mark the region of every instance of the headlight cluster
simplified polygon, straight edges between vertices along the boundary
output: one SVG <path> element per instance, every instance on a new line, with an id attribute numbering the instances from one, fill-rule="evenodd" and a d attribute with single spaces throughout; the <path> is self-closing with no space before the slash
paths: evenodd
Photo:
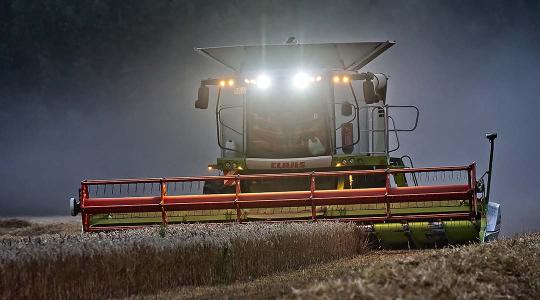
<path id="1" fill-rule="evenodd" d="M 219 84 L 221 88 L 222 87 L 229 86 L 231 87 L 235 85 L 235 83 L 234 79 L 230 79 L 226 80 L 220 80 Z"/>
<path id="2" fill-rule="evenodd" d="M 291 78 L 291 82 L 294 87 L 302 89 L 314 82 L 322 81 L 322 76 L 318 75 L 313 76 L 303 72 L 298 72 Z M 261 89 L 266 89 L 272 85 L 272 79 L 268 75 L 264 74 L 260 74 L 256 79 L 247 78 L 243 81 L 247 84 L 255 85 Z"/>
<path id="3" fill-rule="evenodd" d="M 333 82 L 336 83 L 349 83 L 351 79 L 350 78 L 348 75 L 335 75 L 333 78 Z"/>
<path id="4" fill-rule="evenodd" d="M 245 78 L 244 80 L 245 84 L 250 85 L 255 85 L 259 88 L 261 89 L 265 89 L 269 87 L 271 85 L 271 81 L 270 77 L 265 74 L 261 74 L 255 79 Z"/>
<path id="5" fill-rule="evenodd" d="M 314 75 L 302 71 L 297 73 L 290 77 L 290 82 L 292 86 L 298 89 L 303 89 L 307 87 L 313 83 L 322 81 L 322 75 Z M 257 77 L 253 78 L 244 78 L 244 85 L 253 85 L 260 89 L 266 89 L 270 87 L 273 83 L 273 79 L 268 75 L 264 73 L 260 73 Z M 336 84 L 349 84 L 352 80 L 350 74 L 336 74 L 332 77 L 332 81 Z M 234 87 L 236 83 L 232 77 L 231 79 L 223 79 L 218 81 L 219 87 Z"/>
<path id="6" fill-rule="evenodd" d="M 303 88 L 307 87 L 310 83 L 317 82 L 322 80 L 322 77 L 319 75 L 315 76 L 311 76 L 303 72 L 299 72 L 292 78 L 292 82 L 295 87 L 299 88 Z"/>
<path id="7" fill-rule="evenodd" d="M 355 163 L 355 159 L 353 158 L 345 158 L 340 161 L 338 161 L 335 165 L 336 167 L 340 167 L 354 165 Z"/>

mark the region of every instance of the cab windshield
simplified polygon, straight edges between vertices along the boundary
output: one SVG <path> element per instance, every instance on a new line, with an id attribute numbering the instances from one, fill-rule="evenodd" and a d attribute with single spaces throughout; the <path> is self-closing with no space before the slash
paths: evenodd
<path id="1" fill-rule="evenodd" d="M 305 157 L 327 155 L 331 153 L 329 106 L 326 100 L 324 89 L 321 85 L 313 85 L 300 89 L 291 88 L 286 83 L 274 85 L 266 89 L 249 88 L 246 97 L 246 147 L 248 157 L 267 158 L 282 158 Z"/>

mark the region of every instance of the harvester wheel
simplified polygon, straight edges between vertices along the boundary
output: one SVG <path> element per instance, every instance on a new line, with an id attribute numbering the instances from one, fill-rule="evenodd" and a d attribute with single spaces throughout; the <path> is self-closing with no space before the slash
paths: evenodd
<path id="1" fill-rule="evenodd" d="M 70 208 L 70 212 L 72 216 L 76 216 L 80 211 L 80 204 L 78 200 L 72 197 L 72 198 L 69 199 Z"/>
<path id="2" fill-rule="evenodd" d="M 226 194 L 235 193 L 235 186 L 227 186 L 221 181 L 213 180 L 211 181 L 205 181 L 203 189 L 203 194 Z"/>

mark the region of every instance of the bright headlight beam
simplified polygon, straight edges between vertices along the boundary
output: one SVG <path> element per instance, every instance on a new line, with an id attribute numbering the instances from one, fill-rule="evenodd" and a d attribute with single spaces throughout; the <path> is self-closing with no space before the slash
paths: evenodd
<path id="1" fill-rule="evenodd" d="M 300 72 L 293 77 L 293 85 L 296 87 L 300 88 L 304 88 L 308 85 L 310 81 L 310 78 L 306 73 Z"/>
<path id="2" fill-rule="evenodd" d="M 258 76 L 256 80 L 256 84 L 258 88 L 264 89 L 268 88 L 271 84 L 271 78 L 264 74 L 262 74 Z"/>

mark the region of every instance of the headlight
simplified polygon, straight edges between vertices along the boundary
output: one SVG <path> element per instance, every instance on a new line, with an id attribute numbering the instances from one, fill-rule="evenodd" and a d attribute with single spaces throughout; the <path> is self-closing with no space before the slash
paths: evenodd
<path id="1" fill-rule="evenodd" d="M 271 84 L 271 82 L 270 78 L 266 75 L 264 74 L 262 74 L 258 76 L 256 82 L 258 88 L 264 89 L 268 88 Z"/>
<path id="2" fill-rule="evenodd" d="M 306 74 L 302 72 L 300 72 L 295 75 L 292 80 L 293 80 L 293 85 L 298 88 L 305 88 L 310 82 L 310 77 Z"/>

